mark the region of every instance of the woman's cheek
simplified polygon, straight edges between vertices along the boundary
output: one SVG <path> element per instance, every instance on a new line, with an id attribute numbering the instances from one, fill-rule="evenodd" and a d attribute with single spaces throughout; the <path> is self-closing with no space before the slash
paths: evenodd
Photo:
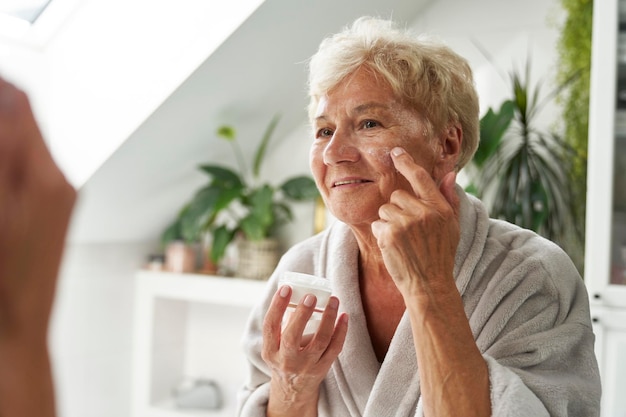
<path id="1" fill-rule="evenodd" d="M 309 164 L 310 170 L 319 190 L 322 191 L 321 187 L 324 183 L 324 179 L 323 177 L 325 169 L 325 165 L 323 159 L 323 146 L 319 143 L 313 143 L 310 150 L 309 159 Z"/>
<path id="2" fill-rule="evenodd" d="M 381 165 L 387 167 L 393 167 L 393 162 L 390 155 L 391 147 L 378 147 L 376 148 L 371 148 L 366 151 L 371 158 L 375 160 Z"/>

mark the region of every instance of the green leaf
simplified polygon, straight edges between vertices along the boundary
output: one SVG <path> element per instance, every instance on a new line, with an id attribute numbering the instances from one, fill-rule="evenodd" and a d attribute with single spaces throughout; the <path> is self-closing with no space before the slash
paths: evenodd
<path id="1" fill-rule="evenodd" d="M 222 138 L 228 141 L 234 141 L 236 136 L 236 134 L 235 130 L 232 126 L 226 125 L 221 125 L 217 130 L 217 136 Z"/>
<path id="2" fill-rule="evenodd" d="M 250 213 L 249 215 L 242 219 L 240 226 L 247 239 L 254 241 L 258 241 L 263 239 L 268 236 L 270 226 L 265 224 L 260 219 L 255 217 L 253 213 Z"/>
<path id="3" fill-rule="evenodd" d="M 549 210 L 548 197 L 545 189 L 541 181 L 535 181 L 531 186 L 531 197 L 533 213 L 532 217 L 531 230 L 538 231 L 541 229 L 549 215 Z"/>
<path id="4" fill-rule="evenodd" d="M 293 220 L 293 214 L 290 208 L 287 204 L 283 203 L 275 203 L 273 209 L 274 214 L 275 224 L 269 232 L 271 234 L 276 227 L 280 225 L 285 224 Z"/>
<path id="5" fill-rule="evenodd" d="M 307 176 L 299 176 L 286 180 L 280 187 L 281 191 L 289 198 L 298 201 L 313 200 L 319 196 L 319 191 L 313 179 Z"/>
<path id="6" fill-rule="evenodd" d="M 478 197 L 479 196 L 478 191 L 478 189 L 474 183 L 470 183 L 470 184 L 466 186 L 464 190 L 468 193 Z"/>
<path id="7" fill-rule="evenodd" d="M 223 188 L 222 186 L 210 185 L 198 191 L 190 203 L 185 213 L 181 215 L 181 231 L 183 236 L 186 240 L 193 241 L 198 240 L 202 233 L 206 231 L 213 223 L 218 213 L 230 205 L 234 200 L 243 198 L 243 186 L 239 185 L 228 188 Z"/>
<path id="8" fill-rule="evenodd" d="M 161 240 L 163 247 L 167 246 L 170 243 L 176 240 L 182 239 L 181 226 L 180 218 L 178 216 L 176 220 L 171 223 L 164 231 L 161 236 Z"/>
<path id="9" fill-rule="evenodd" d="M 254 178 L 259 178 L 260 169 L 266 150 L 268 144 L 271 137 L 280 118 L 277 114 L 270 122 L 263 136 L 255 155 L 254 159 L 253 170 L 253 174 Z"/>
<path id="10" fill-rule="evenodd" d="M 220 226 L 213 231 L 213 238 L 210 256 L 212 262 L 217 264 L 223 257 L 225 253 L 226 249 L 229 244 L 233 239 L 235 234 L 235 230 L 230 230 L 225 226 Z"/>
<path id="11" fill-rule="evenodd" d="M 239 175 L 231 169 L 229 168 L 216 165 L 202 165 L 198 168 L 210 176 L 212 180 L 210 185 L 217 186 L 224 188 L 233 187 L 243 187 L 244 185 L 243 181 Z"/>
<path id="12" fill-rule="evenodd" d="M 181 232 L 184 239 L 188 241 L 196 241 L 204 230 L 204 225 L 210 222 L 213 218 L 215 214 L 215 207 L 220 195 L 221 189 L 213 186 L 208 186 L 198 191 L 190 203 L 187 210 L 181 214 Z"/>
<path id="13" fill-rule="evenodd" d="M 494 112 L 490 107 L 486 114 L 480 119 L 480 139 L 479 146 L 474 156 L 473 161 L 480 169 L 484 164 L 497 150 L 514 117 L 515 105 L 512 101 L 508 100 L 503 102 L 498 112 Z"/>
<path id="14" fill-rule="evenodd" d="M 274 223 L 273 200 L 274 190 L 269 185 L 265 185 L 255 190 L 248 196 L 245 203 L 250 208 L 250 212 L 241 222 L 240 226 L 246 236 L 251 240 L 259 240 L 268 236 L 270 229 Z"/>

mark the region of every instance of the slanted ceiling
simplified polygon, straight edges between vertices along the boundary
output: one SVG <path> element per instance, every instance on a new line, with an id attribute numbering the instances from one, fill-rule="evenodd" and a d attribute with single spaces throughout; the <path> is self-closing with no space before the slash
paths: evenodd
<path id="1" fill-rule="evenodd" d="M 221 161 L 232 162 L 232 156 L 227 144 L 215 137 L 214 131 L 220 124 L 227 123 L 237 126 L 239 138 L 247 152 L 251 152 L 270 119 L 277 113 L 283 115 L 274 139 L 279 141 L 306 122 L 306 61 L 315 51 L 322 37 L 337 31 L 361 15 L 388 17 L 407 25 L 433 0 L 319 0 L 313 1 L 267 0 L 137 129 L 82 187 L 70 237 L 73 243 L 91 242 L 155 240 L 183 203 L 204 180 L 195 168 L 200 162 Z"/>

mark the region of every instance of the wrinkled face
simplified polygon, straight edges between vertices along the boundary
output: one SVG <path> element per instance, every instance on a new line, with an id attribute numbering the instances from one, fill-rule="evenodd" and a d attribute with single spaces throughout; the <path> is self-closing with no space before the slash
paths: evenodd
<path id="1" fill-rule="evenodd" d="M 429 130 L 423 118 L 414 110 L 403 105 L 384 81 L 378 79 L 369 71 L 361 68 L 320 99 L 313 123 L 314 139 L 310 154 L 310 164 L 314 178 L 328 208 L 335 217 L 350 225 L 368 225 L 377 220 L 379 207 L 388 201 L 392 192 L 400 188 L 412 190 L 404 177 L 395 170 L 390 154 L 391 149 L 400 145 L 413 157 L 416 163 L 424 167 L 438 181 L 446 173 L 441 169 L 438 156 L 442 147 L 429 137 Z"/>

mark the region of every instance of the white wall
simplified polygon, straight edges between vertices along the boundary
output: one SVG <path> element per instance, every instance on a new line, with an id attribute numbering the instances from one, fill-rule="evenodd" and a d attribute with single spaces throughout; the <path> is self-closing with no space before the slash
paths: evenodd
<path id="1" fill-rule="evenodd" d="M 427 33 L 441 38 L 453 49 L 467 59 L 473 69 L 480 99 L 481 112 L 484 113 L 488 107 L 498 106 L 509 91 L 509 83 L 506 77 L 515 68 L 522 68 L 528 57 L 532 63 L 531 77 L 535 82 L 541 79 L 544 84 L 544 95 L 553 87 L 557 61 L 556 44 L 559 34 L 558 27 L 564 16 L 558 0 L 529 0 L 525 1 L 503 0 L 475 0 L 463 2 L 458 0 L 438 0 L 414 22 L 413 28 L 417 31 Z M 476 45 L 480 45 L 492 59 L 491 63 Z"/>
<path id="2" fill-rule="evenodd" d="M 63 262 L 52 321 L 50 342 L 56 383 L 59 417 L 128 417 L 130 409 L 133 305 L 134 295 L 134 272 L 142 266 L 146 254 L 153 250 L 154 246 L 148 243 L 104 244 L 68 245 Z"/>

